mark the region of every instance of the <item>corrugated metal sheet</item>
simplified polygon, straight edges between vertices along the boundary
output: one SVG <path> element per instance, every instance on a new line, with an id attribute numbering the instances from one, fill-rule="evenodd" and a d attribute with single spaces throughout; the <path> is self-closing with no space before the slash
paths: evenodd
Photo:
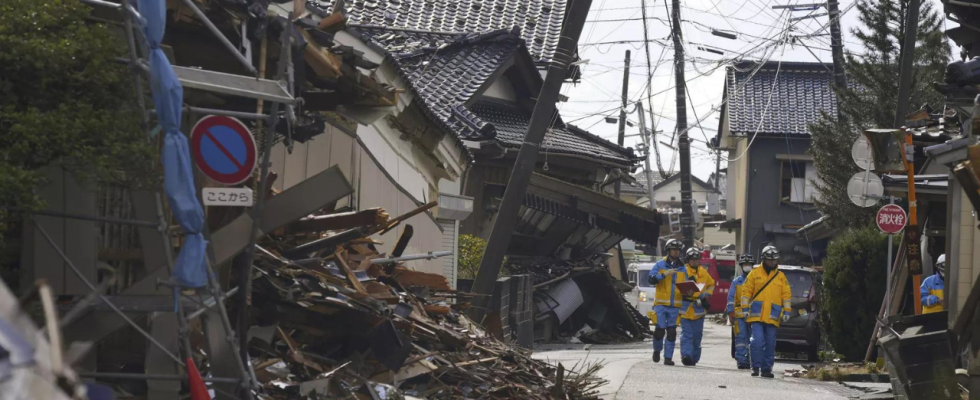
<path id="1" fill-rule="evenodd" d="M 542 312 L 550 310 L 555 312 L 559 320 L 559 323 L 563 323 L 576 309 L 584 303 L 582 292 L 576 283 L 571 278 L 566 280 L 554 286 L 546 292 L 546 296 L 537 296 L 539 301 L 537 303 L 538 311 Z"/>

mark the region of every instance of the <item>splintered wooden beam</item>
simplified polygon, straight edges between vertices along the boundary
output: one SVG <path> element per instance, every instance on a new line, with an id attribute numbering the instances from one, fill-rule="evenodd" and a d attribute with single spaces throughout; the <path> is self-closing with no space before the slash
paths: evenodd
<path id="1" fill-rule="evenodd" d="M 326 49 L 316 43 L 310 35 L 304 30 L 300 30 L 307 43 L 304 54 L 304 58 L 318 75 L 329 78 L 338 78 L 343 75 L 341 68 L 343 62 L 341 57 L 331 53 Z"/>
<path id="2" fill-rule="evenodd" d="M 404 221 L 414 216 L 433 208 L 438 205 L 438 201 L 432 201 L 421 206 L 390 221 L 388 226 L 383 230 L 379 233 L 382 235 L 395 228 L 399 224 Z"/>
<path id="3" fill-rule="evenodd" d="M 350 268 L 347 264 L 345 260 L 345 254 L 339 251 L 334 254 L 337 263 L 339 267 L 344 273 L 348 278 L 353 288 L 358 292 L 362 294 L 368 294 L 368 291 L 366 289 L 357 278 L 354 272 Z"/>
<path id="4" fill-rule="evenodd" d="M 335 12 L 319 21 L 318 28 L 325 31 L 330 30 L 330 28 L 339 23 L 343 23 L 344 19 L 342 12 Z"/>

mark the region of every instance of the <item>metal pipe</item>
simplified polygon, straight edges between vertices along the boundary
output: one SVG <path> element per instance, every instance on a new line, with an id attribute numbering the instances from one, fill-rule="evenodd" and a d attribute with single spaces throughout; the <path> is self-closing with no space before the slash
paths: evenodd
<path id="1" fill-rule="evenodd" d="M 120 4 L 114 3 L 106 1 L 100 0 L 79 0 L 87 4 L 119 9 L 123 6 Z"/>
<path id="2" fill-rule="evenodd" d="M 112 223 L 116 224 L 129 225 L 159 229 L 159 225 L 151 222 L 108 217 L 102 217 L 52 211 L 33 211 L 18 207 L 1 207 L 10 211 L 26 213 L 36 215 L 56 217 L 91 221 Z"/>
<path id="3" fill-rule="evenodd" d="M 435 252 L 430 252 L 422 254 L 408 255 L 399 257 L 372 259 L 370 264 L 380 264 L 404 261 L 421 260 L 421 259 L 430 260 L 436 258 L 453 255 L 453 251 L 439 251 Z"/>
<path id="4" fill-rule="evenodd" d="M 83 378 L 98 379 L 120 379 L 143 380 L 158 380 L 181 381 L 185 382 L 189 380 L 186 376 L 178 375 L 146 374 L 124 373 L 90 372 L 79 372 L 78 375 Z M 238 378 L 206 377 L 202 377 L 203 381 L 207 382 L 226 383 L 237 383 L 242 380 Z"/>
<path id="5" fill-rule="evenodd" d="M 192 320 L 196 318 L 206 312 L 210 310 L 210 307 L 216 305 L 216 302 L 214 296 L 201 303 L 198 300 L 194 300 L 208 308 L 202 308 L 194 312 L 188 316 L 188 320 Z M 238 288 L 236 287 L 231 290 L 221 297 L 221 302 L 229 298 L 237 292 Z"/>
<path id="6" fill-rule="evenodd" d="M 191 112 L 202 114 L 220 115 L 244 119 L 251 119 L 266 120 L 271 116 L 263 114 L 243 112 L 227 110 L 213 109 L 209 108 L 191 107 L 189 106 L 185 108 Z"/>
<path id="7" fill-rule="evenodd" d="M 123 16 L 124 24 L 125 24 L 127 44 L 130 59 L 126 61 L 130 68 L 142 67 L 137 51 L 136 41 L 133 34 L 134 29 L 130 18 Z M 133 76 L 134 80 L 134 86 L 137 96 L 137 103 L 140 109 L 142 120 L 144 130 L 149 130 L 149 116 L 147 115 L 141 76 L 134 70 Z M 122 6 L 130 6 L 130 0 L 123 0 Z M 149 70 L 146 66 L 144 73 L 149 74 Z"/>
<path id="8" fill-rule="evenodd" d="M 197 18 L 218 38 L 227 49 L 231 51 L 238 60 L 248 71 L 251 75 L 257 75 L 257 71 L 252 65 L 250 61 L 246 59 L 231 42 L 225 36 L 207 17 L 194 3 L 192 0 L 183 0 L 183 3 L 192 10 Z"/>
<path id="9" fill-rule="evenodd" d="M 169 351 L 166 347 L 127 316 L 118 307 L 113 304 L 107 296 L 99 294 L 99 298 L 131 326 L 139 332 L 168 356 L 181 366 L 187 366 L 178 357 Z M 32 221 L 35 227 L 44 237 L 49 244 L 59 255 L 70 268 L 73 272 L 90 290 L 95 291 L 96 287 L 88 280 L 53 240 L 47 232 L 33 217 Z"/>
<path id="10" fill-rule="evenodd" d="M 88 294 L 61 318 L 59 325 L 61 328 L 65 328 L 76 320 L 91 308 L 94 304 L 94 302 L 100 293 L 104 293 L 107 288 L 115 283 L 116 275 L 115 270 L 111 268 L 103 268 L 111 273 L 111 276 L 103 281 L 97 288 Z"/>

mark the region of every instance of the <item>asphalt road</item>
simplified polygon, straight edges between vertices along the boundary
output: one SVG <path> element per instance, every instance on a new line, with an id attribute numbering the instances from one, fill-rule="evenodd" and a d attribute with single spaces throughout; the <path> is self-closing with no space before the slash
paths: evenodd
<path id="1" fill-rule="evenodd" d="M 674 351 L 678 366 L 667 366 L 651 362 L 652 348 L 650 342 L 616 345 L 541 345 L 536 347 L 534 357 L 555 362 L 562 362 L 567 368 L 586 363 L 600 361 L 605 365 L 599 374 L 610 382 L 600 390 L 603 399 L 642 400 L 658 399 L 697 400 L 725 399 L 730 400 L 781 400 L 785 399 L 802 400 L 845 399 L 863 394 L 839 384 L 784 377 L 782 373 L 788 369 L 799 369 L 804 360 L 788 360 L 778 358 L 774 367 L 775 379 L 752 378 L 749 371 L 737 370 L 735 362 L 730 356 L 730 328 L 707 321 L 702 346 L 702 359 L 696 367 L 680 366 L 678 349 Z"/>

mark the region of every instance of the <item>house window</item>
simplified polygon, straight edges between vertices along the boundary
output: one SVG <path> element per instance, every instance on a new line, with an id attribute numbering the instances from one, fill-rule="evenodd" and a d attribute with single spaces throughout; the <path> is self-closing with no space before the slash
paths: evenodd
<path id="1" fill-rule="evenodd" d="M 806 204 L 810 204 L 820 197 L 815 183 L 818 179 L 814 165 L 812 161 L 802 160 L 780 160 L 781 164 L 780 198 L 782 202 L 789 203 Z"/>

